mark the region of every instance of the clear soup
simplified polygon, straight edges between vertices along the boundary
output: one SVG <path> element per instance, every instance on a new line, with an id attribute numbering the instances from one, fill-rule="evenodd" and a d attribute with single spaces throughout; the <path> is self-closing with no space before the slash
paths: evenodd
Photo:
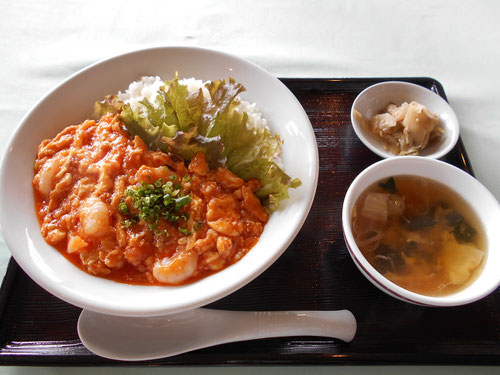
<path id="1" fill-rule="evenodd" d="M 400 175 L 376 182 L 364 191 L 358 199 L 353 209 L 351 222 L 356 243 L 365 257 L 375 269 L 395 284 L 413 292 L 429 296 L 443 296 L 458 292 L 472 283 L 478 276 L 485 262 L 487 245 L 485 232 L 478 217 L 470 205 L 456 192 L 436 181 L 416 176 Z"/>

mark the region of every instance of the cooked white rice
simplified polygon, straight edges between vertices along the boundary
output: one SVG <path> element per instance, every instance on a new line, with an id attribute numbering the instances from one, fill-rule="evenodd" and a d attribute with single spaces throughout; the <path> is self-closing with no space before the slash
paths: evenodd
<path id="1" fill-rule="evenodd" d="M 143 76 L 140 81 L 135 81 L 131 83 L 126 91 L 124 92 L 119 91 L 117 95 L 120 100 L 127 104 L 129 104 L 132 110 L 135 111 L 143 105 L 139 103 L 145 98 L 154 105 L 157 105 L 156 101 L 157 93 L 164 84 L 164 82 L 160 77 L 156 76 Z"/>
<path id="2" fill-rule="evenodd" d="M 211 97 L 209 92 L 205 85 L 206 82 L 204 82 L 201 80 L 193 78 L 186 78 L 178 81 L 182 85 L 186 85 L 190 93 L 198 92 L 201 88 L 204 98 L 211 101 Z"/>

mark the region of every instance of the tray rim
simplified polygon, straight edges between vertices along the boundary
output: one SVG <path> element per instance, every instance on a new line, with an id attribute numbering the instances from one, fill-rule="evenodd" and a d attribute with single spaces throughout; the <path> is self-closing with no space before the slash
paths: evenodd
<path id="1" fill-rule="evenodd" d="M 287 360 L 265 361 L 249 358 L 244 361 L 212 361 L 210 365 L 288 365 L 292 364 L 309 365 L 392 365 L 425 364 L 500 365 L 500 356 L 493 354 L 471 354 L 466 358 L 459 354 L 448 354 L 445 359 L 441 353 L 434 358 L 427 357 L 422 362 L 414 358 L 409 358 L 408 354 L 394 355 L 400 358 L 393 361 L 377 360 L 373 354 L 368 353 L 361 357 L 367 358 L 334 358 L 318 360 L 314 355 L 294 354 L 294 358 Z M 69 366 L 76 365 L 80 366 L 139 365 L 186 366 L 186 362 L 171 360 L 167 363 L 161 363 L 161 360 L 138 362 L 133 363 L 114 361 L 101 358 L 91 353 L 84 355 L 39 354 L 11 353 L 5 350 L 6 339 L 3 334 L 5 330 L 0 327 L 0 365 L 33 366 Z M 323 78 L 311 77 L 278 77 L 291 91 L 303 89 L 308 90 L 313 89 L 309 86 L 328 86 L 335 82 L 356 85 L 355 91 L 359 91 L 361 84 L 368 86 L 383 81 L 402 81 L 415 83 L 430 89 L 448 101 L 442 84 L 433 77 L 417 76 L 409 77 L 349 77 L 341 78 L 335 77 Z M 15 278 L 22 270 L 11 256 L 0 289 L 0 325 L 2 325 L 7 311 L 7 303 L 12 291 Z M 460 135 L 455 148 L 461 157 L 462 165 L 458 166 L 474 177 L 474 172 Z M 203 359 L 199 364 L 194 362 L 194 366 L 203 365 Z M 47 342 L 57 342 L 57 340 L 47 340 Z M 329 86 L 330 91 L 335 91 Z M 459 357 L 461 362 L 456 362 Z M 346 92 L 345 88 L 340 91 Z"/>

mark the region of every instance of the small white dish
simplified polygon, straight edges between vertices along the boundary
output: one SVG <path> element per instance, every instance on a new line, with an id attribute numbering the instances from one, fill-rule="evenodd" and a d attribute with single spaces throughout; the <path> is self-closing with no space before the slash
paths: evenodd
<path id="1" fill-rule="evenodd" d="M 467 304 L 483 298 L 493 292 L 500 284 L 500 273 L 497 268 L 500 262 L 500 205 L 492 194 L 477 180 L 470 175 L 458 168 L 442 161 L 414 156 L 399 156 L 380 161 L 368 167 L 357 176 L 350 186 L 345 196 L 342 213 L 342 221 L 344 238 L 349 252 L 355 264 L 363 274 L 371 283 L 384 292 L 398 299 L 415 304 L 427 306 L 454 306 Z M 352 234 L 351 219 L 353 207 L 358 198 L 366 188 L 377 181 L 398 175 L 410 175 L 426 177 L 446 185 L 465 199 L 475 211 L 481 222 L 486 234 L 488 244 L 486 257 L 484 266 L 480 274 L 473 283 L 459 292 L 445 296 L 436 297 L 426 296 L 409 291 L 391 282 L 376 270 L 363 255 L 357 245 Z"/>
<path id="2" fill-rule="evenodd" d="M 387 105 L 392 103 L 398 106 L 404 102 L 408 102 L 415 101 L 425 106 L 432 112 L 438 114 L 441 124 L 445 131 L 438 142 L 427 147 L 419 153 L 419 156 L 427 157 L 437 159 L 442 157 L 448 153 L 455 145 L 459 136 L 459 122 L 451 106 L 442 98 L 437 94 L 430 90 L 419 85 L 411 83 L 399 81 L 386 81 L 371 86 L 362 91 L 355 99 L 351 108 L 351 122 L 356 133 L 360 140 L 372 151 L 383 158 L 389 158 L 397 156 L 384 148 L 383 142 L 378 137 L 363 126 L 354 114 L 354 110 L 357 110 L 364 118 L 369 120 L 372 116 L 385 109 Z"/>
<path id="3" fill-rule="evenodd" d="M 128 316 L 158 316 L 200 307 L 230 294 L 255 278 L 271 265 L 287 248 L 298 233 L 308 214 L 315 194 L 318 177 L 318 151 L 312 126 L 303 108 L 293 94 L 276 78 L 255 64 L 225 53 L 200 48 L 166 47 L 135 51 L 96 63 L 74 74 L 39 101 L 21 122 L 6 149 L 0 172 L 0 225 L 6 243 L 16 261 L 33 280 L 46 290 L 64 301 L 89 310 L 111 315 Z M 164 79 L 172 79 L 177 73 L 180 78 L 194 77 L 204 80 L 232 77 L 246 87 L 243 99 L 255 102 L 268 122 L 271 130 L 279 133 L 284 142 L 282 160 L 286 172 L 291 176 L 301 178 L 302 186 L 289 192 L 291 197 L 284 201 L 280 209 L 272 214 L 257 244 L 238 262 L 215 274 L 193 283 L 180 286 L 147 286 L 123 284 L 89 275 L 72 264 L 58 251 L 46 243 L 40 233 L 40 227 L 35 211 L 32 182 L 34 176 L 33 167 L 38 145 L 44 139 L 53 137 L 67 126 L 80 123 L 92 115 L 94 102 L 109 94 L 126 89 L 130 83 L 146 75 L 158 75 Z"/>

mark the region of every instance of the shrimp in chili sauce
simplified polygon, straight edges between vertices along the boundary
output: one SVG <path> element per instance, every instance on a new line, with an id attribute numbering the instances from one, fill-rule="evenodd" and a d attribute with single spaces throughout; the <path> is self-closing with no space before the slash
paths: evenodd
<path id="1" fill-rule="evenodd" d="M 245 181 L 225 168 L 210 169 L 202 152 L 197 153 L 188 164 L 177 155 L 152 150 L 138 137 L 131 137 L 117 116 L 105 115 L 97 122 L 89 120 L 79 125 L 67 127 L 53 139 L 43 141 L 38 148 L 33 183 L 36 207 L 43 237 L 79 268 L 93 275 L 124 283 L 154 285 L 175 285 L 192 282 L 225 268 L 242 258 L 257 242 L 268 219 L 268 214 L 254 193 L 261 186 L 258 180 Z"/>

